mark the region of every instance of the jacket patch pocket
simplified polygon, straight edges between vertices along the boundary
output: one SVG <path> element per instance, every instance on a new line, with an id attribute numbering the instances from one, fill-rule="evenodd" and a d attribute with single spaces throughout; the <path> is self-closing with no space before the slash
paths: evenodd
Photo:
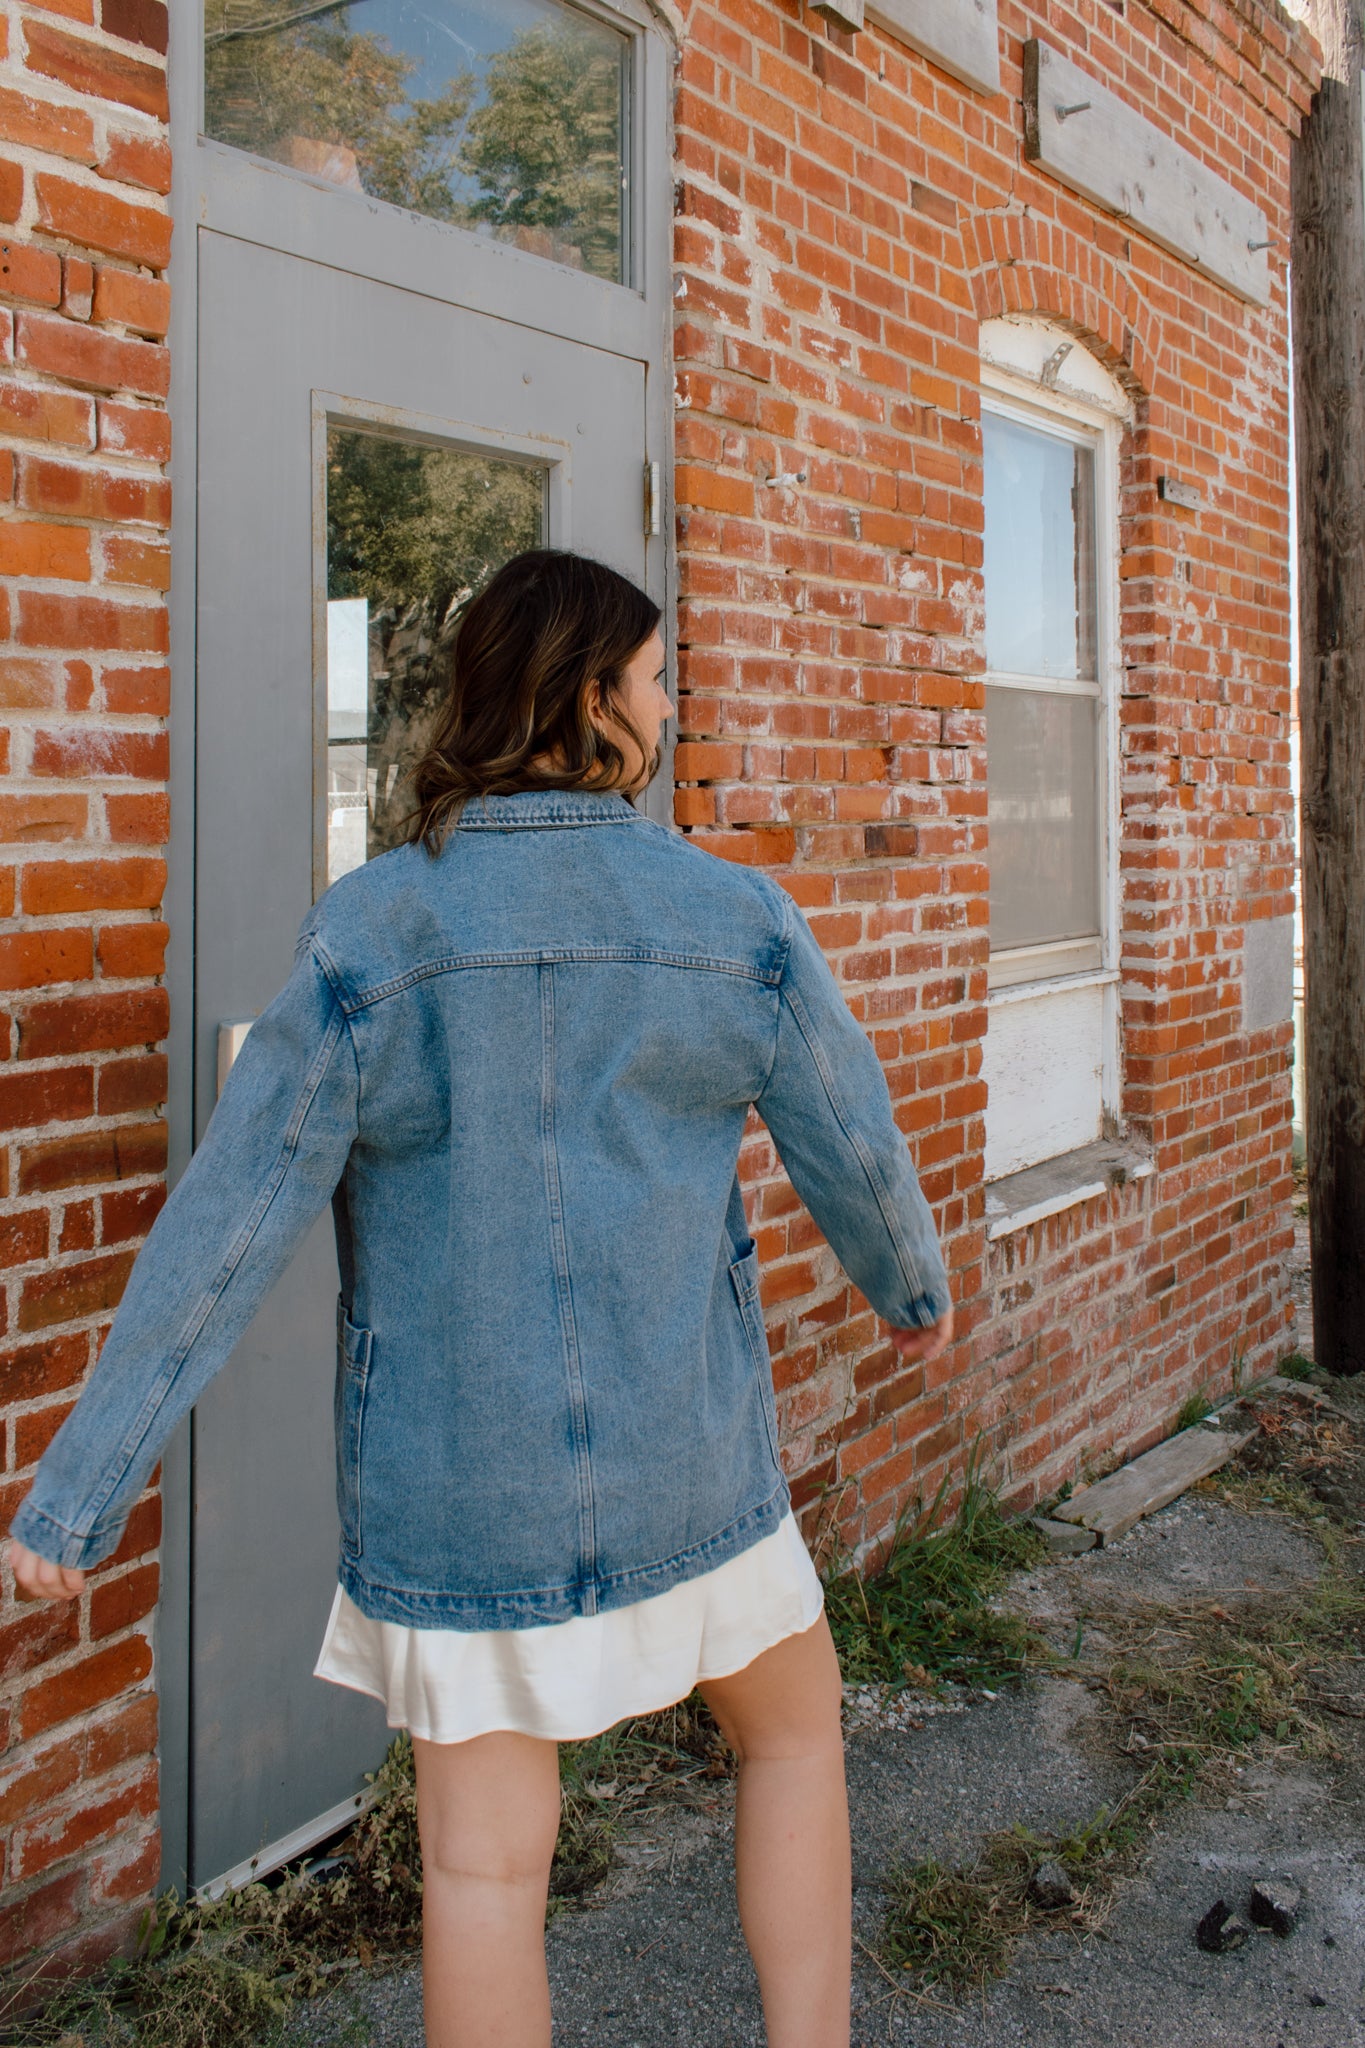
<path id="1" fill-rule="evenodd" d="M 371 1331 L 351 1322 L 344 1305 L 339 1300 L 337 1320 L 337 1357 L 334 1401 L 337 1489 L 337 1501 L 344 1549 L 354 1557 L 363 1553 L 360 1502 L 364 1412 L 373 1340 Z"/>
<path id="2" fill-rule="evenodd" d="M 778 1432 L 771 1362 L 759 1291 L 759 1263 L 756 1248 L 750 1244 L 750 1248 L 730 1265 L 729 1272 L 748 1342 L 773 1462 L 781 1470 L 778 1450 Z"/>

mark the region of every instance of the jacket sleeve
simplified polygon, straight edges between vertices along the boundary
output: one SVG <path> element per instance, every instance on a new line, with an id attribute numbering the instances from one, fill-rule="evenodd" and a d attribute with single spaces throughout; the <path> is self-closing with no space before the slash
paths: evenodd
<path id="1" fill-rule="evenodd" d="M 783 894 L 790 938 L 780 985 L 776 1049 L 768 1079 L 756 1105 L 773 1138 L 788 1176 L 851 1278 L 877 1312 L 895 1327 L 925 1327 L 937 1321 L 951 1305 L 947 1273 L 930 1210 L 922 1193 L 905 1138 L 895 1122 L 885 1077 L 872 1045 L 850 1011 L 803 915 Z"/>
<path id="2" fill-rule="evenodd" d="M 44 1455 L 10 1531 L 21 1543 L 54 1563 L 85 1569 L 115 1550 L 127 1518 L 172 1432 L 231 1353 L 263 1298 L 330 1197 L 343 1171 L 357 1129 L 358 1075 L 348 1024 L 311 939 L 304 936 L 288 983 L 250 1030 L 196 1151 L 136 1260 L 107 1341 L 79 1399 Z"/>

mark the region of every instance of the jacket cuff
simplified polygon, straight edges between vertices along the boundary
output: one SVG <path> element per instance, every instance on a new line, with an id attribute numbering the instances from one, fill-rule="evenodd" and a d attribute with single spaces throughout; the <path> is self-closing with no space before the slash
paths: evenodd
<path id="1" fill-rule="evenodd" d="M 123 1524 L 99 1526 L 86 1537 L 74 1533 L 36 1507 L 29 1498 L 20 1506 L 10 1526 L 11 1537 L 50 1563 L 73 1569 L 88 1569 L 104 1560 L 117 1546 Z"/>
<path id="2" fill-rule="evenodd" d="M 903 1322 L 898 1318 L 893 1326 L 928 1328 L 942 1319 L 948 1312 L 952 1304 L 950 1293 L 946 1284 L 916 1296 L 910 1301 L 907 1319 Z"/>

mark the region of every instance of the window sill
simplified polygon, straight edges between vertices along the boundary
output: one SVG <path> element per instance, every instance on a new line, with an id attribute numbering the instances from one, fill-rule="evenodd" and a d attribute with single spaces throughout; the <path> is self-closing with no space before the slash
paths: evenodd
<path id="1" fill-rule="evenodd" d="M 1121 1185 L 1151 1177 L 1155 1166 L 1150 1151 L 1134 1141 L 1100 1141 L 1061 1155 L 987 1184 L 985 1209 L 988 1240 L 995 1241 Z"/>

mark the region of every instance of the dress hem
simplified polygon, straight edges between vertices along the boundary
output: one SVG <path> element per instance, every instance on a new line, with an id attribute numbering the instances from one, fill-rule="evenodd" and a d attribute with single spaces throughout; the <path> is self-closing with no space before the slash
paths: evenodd
<path id="1" fill-rule="evenodd" d="M 814 1613 L 798 1626 L 786 1629 L 751 1650 L 742 1663 L 719 1670 L 698 1670 L 689 1685 L 664 1699 L 623 1705 L 607 1720 L 586 1728 L 548 1730 L 519 1728 L 503 1720 L 472 1727 L 458 1735 L 434 1735 L 388 1713 L 387 1696 L 383 1691 L 354 1679 L 335 1676 L 315 1668 L 313 1676 L 375 1700 L 385 1707 L 387 1727 L 396 1731 L 406 1730 L 411 1737 L 441 1746 L 453 1746 L 487 1734 L 503 1732 L 524 1734 L 540 1739 L 561 1742 L 586 1741 L 627 1719 L 664 1711 L 688 1697 L 696 1685 L 735 1675 L 779 1643 L 810 1631 L 824 1612 L 823 1591 Z"/>

